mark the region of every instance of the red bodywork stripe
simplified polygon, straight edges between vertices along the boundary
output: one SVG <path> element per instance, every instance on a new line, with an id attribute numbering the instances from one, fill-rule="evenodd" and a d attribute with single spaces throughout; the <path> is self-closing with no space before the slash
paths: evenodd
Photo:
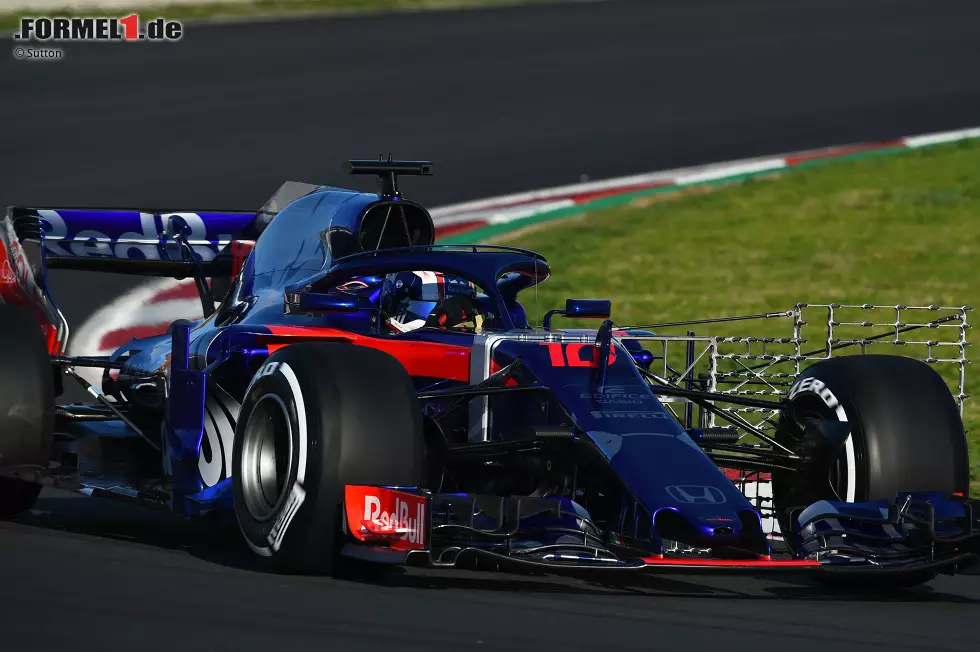
<path id="1" fill-rule="evenodd" d="M 409 341 L 365 336 L 338 329 L 294 326 L 267 326 L 272 333 L 268 336 L 259 336 L 259 341 L 268 347 L 270 354 L 283 347 L 301 341 L 346 341 L 356 345 L 369 347 L 386 352 L 399 360 L 412 377 L 428 377 L 469 382 L 470 348 L 431 342 Z"/>
<path id="2" fill-rule="evenodd" d="M 233 240 L 231 243 L 232 265 L 232 278 L 237 277 L 247 257 L 255 247 L 255 241 L 247 241 Z"/>
<path id="3" fill-rule="evenodd" d="M 491 358 L 489 368 L 489 376 L 501 370 L 502 367 L 493 360 Z M 519 384 L 517 380 L 510 376 L 505 382 L 505 386 L 518 386 Z"/>
<path id="4" fill-rule="evenodd" d="M 757 559 L 749 560 L 727 560 L 696 558 L 692 559 L 678 558 L 667 558 L 659 559 L 655 557 L 648 557 L 641 560 L 649 565 L 658 566 L 686 566 L 732 568 L 738 567 L 753 568 L 782 567 L 816 567 L 821 566 L 821 562 L 814 560 L 761 560 Z"/>
<path id="5" fill-rule="evenodd" d="M 32 273 L 28 266 L 18 242 L 12 243 L 10 252 L 0 236 L 0 302 L 20 307 L 34 315 L 45 338 L 49 354 L 58 354 L 61 346 L 58 337 L 58 330 L 50 321 L 48 316 L 43 308 L 39 303 L 40 299 L 32 296 L 27 288 L 30 281 L 29 277 Z M 3 228 L 2 220 L 0 220 L 0 228 Z M 40 291 L 35 289 L 39 296 Z"/>
<path id="6" fill-rule="evenodd" d="M 271 335 L 260 335 L 258 339 L 279 338 L 307 338 L 313 340 L 331 339 L 352 340 L 358 336 L 350 332 L 338 329 L 324 327 L 302 326 L 278 325 L 266 325 Z M 275 347 L 279 348 L 293 342 L 288 342 Z"/>
<path id="7" fill-rule="evenodd" d="M 771 473 L 765 473 L 747 472 L 736 469 L 727 468 L 723 467 L 719 467 L 725 474 L 728 479 L 734 482 L 739 482 L 743 481 L 750 482 L 771 482 L 772 478 Z"/>

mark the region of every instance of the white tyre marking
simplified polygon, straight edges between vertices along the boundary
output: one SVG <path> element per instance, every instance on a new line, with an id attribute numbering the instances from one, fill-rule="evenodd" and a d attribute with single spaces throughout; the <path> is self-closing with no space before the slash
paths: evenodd
<path id="1" fill-rule="evenodd" d="M 265 557 L 272 557 L 273 551 L 269 547 L 263 546 L 257 546 L 250 540 L 245 536 L 245 540 L 252 552 L 260 556 Z"/>
<path id="2" fill-rule="evenodd" d="M 252 378 L 246 390 L 245 394 L 246 398 L 250 393 L 254 385 L 260 378 L 268 376 L 276 372 L 280 364 L 279 362 L 269 362 L 260 367 L 259 369 Z"/>
<path id="3" fill-rule="evenodd" d="M 296 409 L 298 425 L 298 449 L 297 484 L 304 484 L 307 465 L 307 452 L 308 440 L 307 421 L 305 411 L 305 404 L 298 380 L 292 369 L 285 363 L 280 363 L 279 370 L 286 379 L 292 393 Z"/>
<path id="4" fill-rule="evenodd" d="M 846 491 L 846 502 L 855 502 L 856 492 L 856 458 L 853 439 L 850 433 L 845 443 L 845 455 L 848 473 L 848 479 Z M 838 421 L 846 421 L 846 415 L 843 415 L 843 409 L 838 407 Z"/>
<path id="5" fill-rule="evenodd" d="M 256 554 L 266 557 L 271 556 L 280 549 L 286 533 L 297 512 L 305 501 L 306 492 L 303 486 L 307 466 L 308 430 L 304 398 L 296 375 L 287 363 L 271 362 L 263 366 L 253 378 L 245 394 L 250 393 L 252 386 L 258 378 L 278 372 L 282 374 L 289 385 L 297 415 L 298 458 L 297 463 L 297 477 L 291 489 L 290 494 L 267 537 L 269 547 L 259 546 L 253 543 L 246 537 L 247 544 Z"/>
<path id="6" fill-rule="evenodd" d="M 271 548 L 274 552 L 279 550 L 287 529 L 292 521 L 297 512 L 305 500 L 306 493 L 300 483 L 296 482 L 293 486 L 288 499 L 277 519 L 268 537 Z"/>
<path id="7" fill-rule="evenodd" d="M 802 392 L 812 393 L 820 397 L 827 407 L 834 410 L 838 421 L 845 423 L 849 422 L 847 415 L 840 402 L 824 382 L 814 377 L 807 377 L 794 384 L 789 393 L 790 401 L 798 394 Z M 847 484 L 845 492 L 845 501 L 851 503 L 855 502 L 856 492 L 856 457 L 853 436 L 849 433 L 845 443 L 845 461 L 847 469 Z"/>
<path id="8" fill-rule="evenodd" d="M 260 378 L 265 377 L 271 375 L 276 372 L 280 364 L 279 362 L 273 361 L 274 362 L 269 362 L 264 365 L 260 369 L 256 375 L 256 378 Z"/>

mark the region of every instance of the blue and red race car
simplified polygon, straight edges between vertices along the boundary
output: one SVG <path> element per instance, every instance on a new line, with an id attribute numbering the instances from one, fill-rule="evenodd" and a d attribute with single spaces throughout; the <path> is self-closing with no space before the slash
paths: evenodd
<path id="1" fill-rule="evenodd" d="M 397 176 L 432 174 L 430 162 L 350 161 L 350 172 L 380 176 L 379 194 L 287 183 L 259 212 L 208 212 L 10 207 L 0 229 L 0 516 L 13 517 L 32 506 L 43 484 L 197 516 L 234 516 L 248 545 L 274 569 L 329 574 L 346 558 L 433 567 L 505 568 L 623 578 L 665 571 L 807 571 L 823 577 L 915 583 L 978 566 L 980 511 L 970 498 L 967 445 L 956 401 L 943 380 L 926 362 L 899 356 L 857 355 L 824 359 L 803 369 L 775 400 L 727 392 L 693 382 L 689 369 L 670 378 L 652 368 L 658 345 L 671 337 L 612 323 L 610 301 L 573 299 L 532 326 L 518 297 L 550 277 L 549 263 L 536 252 L 501 246 L 435 245 L 433 222 L 426 208 L 400 195 Z M 206 317 L 194 322 L 176 320 L 164 335 L 133 340 L 108 357 L 67 356 L 68 326 L 44 286 L 50 268 L 195 278 Z M 732 471 L 769 474 L 780 546 L 776 550 L 758 509 L 731 479 Z M 91 404 L 58 404 L 65 382 L 77 382 L 95 398 Z M 554 317 L 601 319 L 593 331 L 553 329 Z M 776 417 L 770 430 L 721 405 L 771 411 Z M 715 428 L 672 409 L 679 403 L 729 423 Z M 77 373 L 82 367 L 104 370 L 100 389 Z"/>

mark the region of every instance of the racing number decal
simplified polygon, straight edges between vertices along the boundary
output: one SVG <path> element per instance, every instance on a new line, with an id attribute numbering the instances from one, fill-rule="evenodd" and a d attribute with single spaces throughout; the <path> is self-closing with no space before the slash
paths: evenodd
<path id="1" fill-rule="evenodd" d="M 549 342 L 544 342 L 540 344 L 548 348 L 552 367 L 591 367 L 597 365 L 597 348 L 594 344 L 586 343 L 572 343 L 568 344 Z M 607 366 L 611 366 L 616 360 L 616 354 L 614 346 L 610 348 Z M 583 354 L 583 349 L 589 350 Z"/>

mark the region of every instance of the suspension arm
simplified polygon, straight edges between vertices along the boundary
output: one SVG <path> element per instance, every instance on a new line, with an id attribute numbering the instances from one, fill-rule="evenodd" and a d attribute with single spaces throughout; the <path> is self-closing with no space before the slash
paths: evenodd
<path id="1" fill-rule="evenodd" d="M 700 398 L 689 396 L 692 401 L 710 412 L 743 429 L 772 446 L 781 450 L 790 455 L 794 454 L 792 450 L 780 444 L 773 438 L 738 415 L 727 412 L 712 404 L 711 400 L 729 401 L 732 397 L 742 401 L 759 401 L 758 399 L 705 392 L 711 398 Z M 695 392 L 700 390 L 687 390 L 674 386 L 670 386 L 666 380 L 647 370 L 641 368 L 637 368 L 642 375 L 658 383 L 653 390 L 655 394 L 663 389 L 681 392 Z M 767 407 L 771 409 L 775 406 L 781 407 L 777 403 L 769 401 L 761 401 Z"/>
<path id="2" fill-rule="evenodd" d="M 722 393 L 688 389 L 666 386 L 655 385 L 650 387 L 655 395 L 725 402 L 750 407 L 758 407 L 778 411 L 784 407 L 781 402 Z"/>
<path id="3" fill-rule="evenodd" d="M 528 386 L 494 387 L 482 387 L 470 386 L 457 389 L 441 390 L 419 393 L 416 397 L 421 401 L 429 401 L 447 398 L 468 397 L 512 393 L 535 391 L 547 391 L 551 388 L 541 385 L 530 385 Z"/>

